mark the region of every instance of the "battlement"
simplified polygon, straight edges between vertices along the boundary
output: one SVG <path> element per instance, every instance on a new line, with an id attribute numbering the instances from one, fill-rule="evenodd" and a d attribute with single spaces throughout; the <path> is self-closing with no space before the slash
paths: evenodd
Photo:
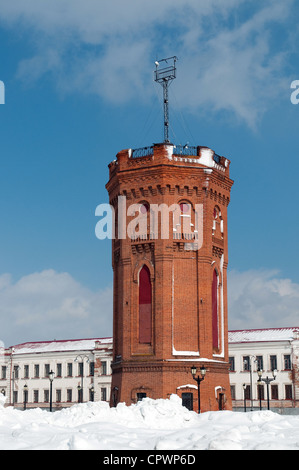
<path id="1" fill-rule="evenodd" d="M 229 170 L 230 160 L 215 153 L 215 151 L 205 146 L 185 146 L 168 143 L 160 143 L 152 146 L 135 149 L 128 149 L 120 151 L 117 155 L 117 159 L 109 164 L 110 178 L 114 172 L 125 170 L 129 166 L 130 168 L 144 166 L 144 165 L 151 166 L 159 164 L 167 164 L 171 163 L 180 166 L 194 166 L 215 169 L 220 171 L 229 177 Z"/>

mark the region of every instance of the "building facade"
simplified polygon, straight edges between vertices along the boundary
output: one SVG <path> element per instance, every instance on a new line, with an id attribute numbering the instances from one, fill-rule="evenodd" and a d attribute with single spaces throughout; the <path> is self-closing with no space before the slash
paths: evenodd
<path id="1" fill-rule="evenodd" d="M 201 394 L 201 410 L 231 409 L 228 364 L 227 297 L 227 209 L 230 198 L 230 190 L 233 183 L 229 176 L 229 159 L 219 156 L 212 150 L 206 147 L 195 147 L 184 149 L 165 142 L 143 149 L 121 151 L 109 166 L 109 181 L 106 185 L 115 216 L 115 231 L 112 243 L 112 261 L 114 276 L 114 298 L 113 331 L 114 342 L 111 405 L 121 402 L 133 403 L 142 397 L 168 398 L 173 392 L 183 397 L 183 401 L 197 410 L 197 386 L 191 373 L 191 366 L 196 365 L 198 372 L 202 365 L 207 369 Z"/>
<path id="2" fill-rule="evenodd" d="M 25 408 L 37 407 L 49 409 L 51 400 L 54 411 L 64 407 L 68 407 L 79 402 L 94 401 L 98 400 L 109 401 L 111 380 L 112 338 L 97 338 L 93 339 L 35 342 L 23 343 L 2 351 L 0 358 L 0 390 L 6 397 L 6 405 L 12 405 L 18 408 Z M 51 385 L 49 378 L 52 371 L 54 372 L 54 378 Z M 51 387 L 52 389 L 52 401 L 51 398 Z"/>
<path id="3" fill-rule="evenodd" d="M 271 329 L 229 331 L 229 345 L 230 379 L 233 409 L 237 410 L 244 409 L 252 409 L 267 408 L 269 397 L 270 408 L 281 410 L 287 409 L 294 409 L 299 407 L 299 328 L 275 328 Z M 266 382 L 258 380 L 258 369 L 262 372 L 262 378 L 271 380 L 268 386 Z"/>
<path id="4" fill-rule="evenodd" d="M 53 370 L 52 396 L 53 410 L 58 410 L 82 401 L 110 401 L 111 387 L 112 338 L 90 339 L 24 343 L 2 351 L 0 358 L 0 391 L 7 396 L 6 405 L 22 409 L 34 407 L 50 409 L 50 388 L 49 373 Z M 243 411 L 245 402 L 247 411 L 267 408 L 267 384 L 258 382 L 257 370 L 261 369 L 263 378 L 273 378 L 272 370 L 277 369 L 276 377 L 269 385 L 270 409 L 282 412 L 299 412 L 299 328 L 275 328 L 270 329 L 229 331 L 229 359 L 230 369 L 229 373 L 233 410 Z M 197 391 L 196 382 L 187 386 L 195 395 Z M 176 393 L 181 397 L 186 387 L 178 388 Z M 205 393 L 205 380 L 201 386 L 201 392 Z M 197 410 L 195 402 L 192 409 Z"/>

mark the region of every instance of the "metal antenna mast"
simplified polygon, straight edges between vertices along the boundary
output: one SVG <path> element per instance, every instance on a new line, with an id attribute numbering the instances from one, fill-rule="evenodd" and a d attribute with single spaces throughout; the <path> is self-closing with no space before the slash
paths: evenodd
<path id="1" fill-rule="evenodd" d="M 155 62 L 156 67 L 155 74 L 155 81 L 161 84 L 163 88 L 164 112 L 164 142 L 169 143 L 169 118 L 168 95 L 168 88 L 172 80 L 176 78 L 176 61 L 179 59 L 175 56 L 169 58 L 160 60 Z"/>

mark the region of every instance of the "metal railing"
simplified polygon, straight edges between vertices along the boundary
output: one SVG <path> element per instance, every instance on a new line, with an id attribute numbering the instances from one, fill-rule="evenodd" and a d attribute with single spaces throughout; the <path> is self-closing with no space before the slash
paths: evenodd
<path id="1" fill-rule="evenodd" d="M 180 145 L 174 145 L 173 148 L 173 155 L 178 156 L 193 156 L 198 157 L 198 149 L 200 149 L 196 146 Z M 134 149 L 132 149 L 131 159 L 132 158 L 139 158 L 148 156 L 152 156 L 154 151 L 154 146 L 147 146 L 149 147 L 145 147 Z M 221 161 L 221 156 L 215 153 L 213 157 L 214 161 L 219 164 Z"/>
<path id="2" fill-rule="evenodd" d="M 184 145 L 186 146 L 180 145 L 175 145 L 173 149 L 173 155 L 180 156 L 197 156 L 198 154 L 198 147 L 190 146 Z"/>
<path id="3" fill-rule="evenodd" d="M 149 156 L 153 155 L 153 146 L 148 146 L 150 147 L 146 147 L 135 149 L 132 150 L 132 158 L 138 158 L 142 157 Z"/>

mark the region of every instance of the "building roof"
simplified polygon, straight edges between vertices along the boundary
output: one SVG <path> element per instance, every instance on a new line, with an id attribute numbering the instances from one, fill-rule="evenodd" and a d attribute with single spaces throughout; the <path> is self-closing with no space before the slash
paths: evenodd
<path id="1" fill-rule="evenodd" d="M 235 330 L 228 332 L 228 340 L 229 344 L 236 343 L 261 342 L 282 341 L 289 341 L 294 339 L 294 332 L 299 331 L 299 327 L 286 327 L 284 328 L 279 328 L 257 329 Z"/>
<path id="2" fill-rule="evenodd" d="M 107 338 L 76 339 L 70 340 L 58 340 L 38 342 L 28 342 L 16 345 L 12 347 L 13 351 L 13 354 L 20 354 L 52 352 L 73 351 L 101 349 L 112 349 L 112 336 Z"/>
<path id="3" fill-rule="evenodd" d="M 75 351 L 82 351 L 98 349 L 112 349 L 113 345 L 113 337 L 107 337 L 105 338 L 73 339 L 69 340 L 58 340 L 34 342 L 27 342 L 12 346 L 13 354 L 22 354 L 39 353 L 52 352 Z M 260 342 L 283 341 L 290 341 L 294 339 L 294 332 L 299 332 L 299 327 L 286 327 L 284 328 L 250 329 L 238 330 L 232 330 L 228 332 L 228 340 L 229 344 L 239 343 Z"/>

